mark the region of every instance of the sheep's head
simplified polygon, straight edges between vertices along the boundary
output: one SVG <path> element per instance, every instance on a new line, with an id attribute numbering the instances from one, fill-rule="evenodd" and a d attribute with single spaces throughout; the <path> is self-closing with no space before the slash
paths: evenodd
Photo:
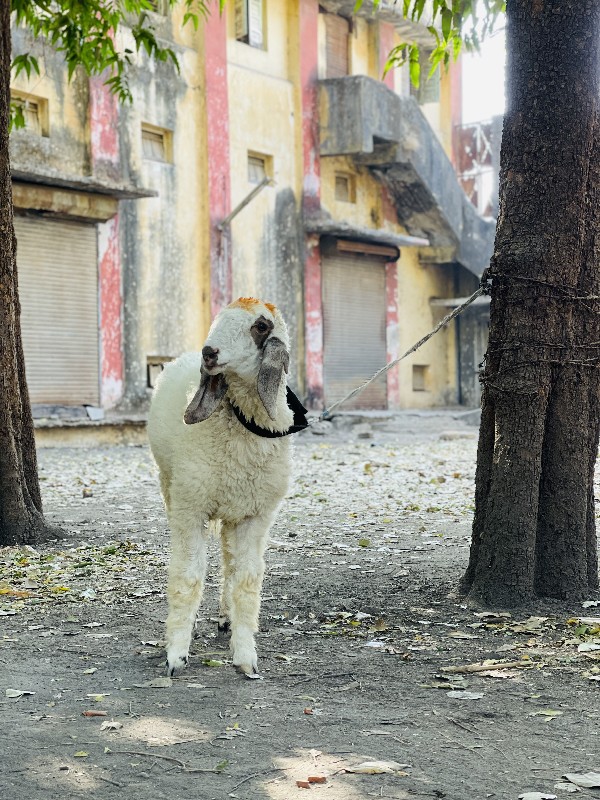
<path id="1" fill-rule="evenodd" d="M 258 394 L 270 418 L 275 419 L 276 404 L 280 385 L 289 366 L 289 340 L 286 325 L 279 311 L 274 305 L 251 298 L 239 298 L 221 311 L 212 324 L 202 351 L 203 362 L 199 389 L 185 412 L 184 420 L 188 425 L 205 420 L 216 410 L 227 389 L 227 376 L 234 375 L 249 383 L 255 382 Z"/>

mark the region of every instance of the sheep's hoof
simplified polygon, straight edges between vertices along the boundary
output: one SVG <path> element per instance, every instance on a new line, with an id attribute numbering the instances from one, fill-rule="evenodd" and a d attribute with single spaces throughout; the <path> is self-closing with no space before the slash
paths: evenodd
<path id="1" fill-rule="evenodd" d="M 218 622 L 218 632 L 222 634 L 229 632 L 230 628 L 230 620 L 226 617 L 219 617 Z"/>
<path id="2" fill-rule="evenodd" d="M 188 663 L 188 656 L 187 654 L 183 656 L 176 656 L 168 655 L 166 665 L 166 675 L 172 677 L 187 667 Z"/>
<path id="3" fill-rule="evenodd" d="M 263 680 L 262 676 L 258 673 L 258 669 L 256 665 L 252 666 L 253 665 L 244 664 L 240 665 L 235 665 L 237 671 L 246 678 L 252 680 Z"/>

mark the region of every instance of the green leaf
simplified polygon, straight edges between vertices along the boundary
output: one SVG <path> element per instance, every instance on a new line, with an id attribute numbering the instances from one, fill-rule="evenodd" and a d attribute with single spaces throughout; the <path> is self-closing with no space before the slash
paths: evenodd
<path id="1" fill-rule="evenodd" d="M 452 12 L 447 8 L 443 10 L 441 15 L 442 19 L 442 33 L 445 40 L 447 41 L 449 40 L 452 27 Z"/>
<path id="2" fill-rule="evenodd" d="M 411 82 L 414 87 L 418 89 L 420 82 L 420 73 L 421 71 L 418 45 L 411 45 L 409 52 L 409 73 Z"/>
<path id="3" fill-rule="evenodd" d="M 22 105 L 12 103 L 10 107 L 10 113 L 9 132 L 15 129 L 22 129 L 26 127 L 23 109 Z"/>
<path id="4" fill-rule="evenodd" d="M 411 16 L 412 20 L 419 21 L 423 13 L 424 8 L 425 4 L 425 0 L 414 0 L 414 4 Z"/>

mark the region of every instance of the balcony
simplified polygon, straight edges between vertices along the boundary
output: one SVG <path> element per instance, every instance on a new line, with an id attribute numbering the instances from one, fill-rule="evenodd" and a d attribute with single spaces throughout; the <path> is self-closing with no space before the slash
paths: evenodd
<path id="1" fill-rule="evenodd" d="M 363 76 L 350 76 L 319 81 L 320 134 L 320 156 L 351 156 L 357 165 L 366 166 L 386 186 L 395 205 L 399 221 L 411 235 L 429 239 L 432 247 L 440 253 L 439 260 L 456 261 L 478 276 L 488 264 L 492 252 L 495 223 L 482 218 L 464 194 L 451 163 L 414 98 L 401 98 L 379 81 Z"/>

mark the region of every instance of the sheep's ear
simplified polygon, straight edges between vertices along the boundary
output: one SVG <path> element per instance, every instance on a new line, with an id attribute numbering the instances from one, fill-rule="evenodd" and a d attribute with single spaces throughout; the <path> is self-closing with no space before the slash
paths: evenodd
<path id="1" fill-rule="evenodd" d="M 198 390 L 184 413 L 184 421 L 187 425 L 204 421 L 215 411 L 226 392 L 227 388 L 227 384 L 222 374 L 210 375 L 203 369 L 201 369 L 201 378 Z"/>
<path id="2" fill-rule="evenodd" d="M 289 354 L 285 345 L 281 340 L 275 337 L 270 337 L 266 342 L 263 348 L 262 361 L 258 376 L 257 388 L 259 396 L 270 418 L 275 419 L 277 396 L 284 372 L 288 373 L 289 363 Z"/>

